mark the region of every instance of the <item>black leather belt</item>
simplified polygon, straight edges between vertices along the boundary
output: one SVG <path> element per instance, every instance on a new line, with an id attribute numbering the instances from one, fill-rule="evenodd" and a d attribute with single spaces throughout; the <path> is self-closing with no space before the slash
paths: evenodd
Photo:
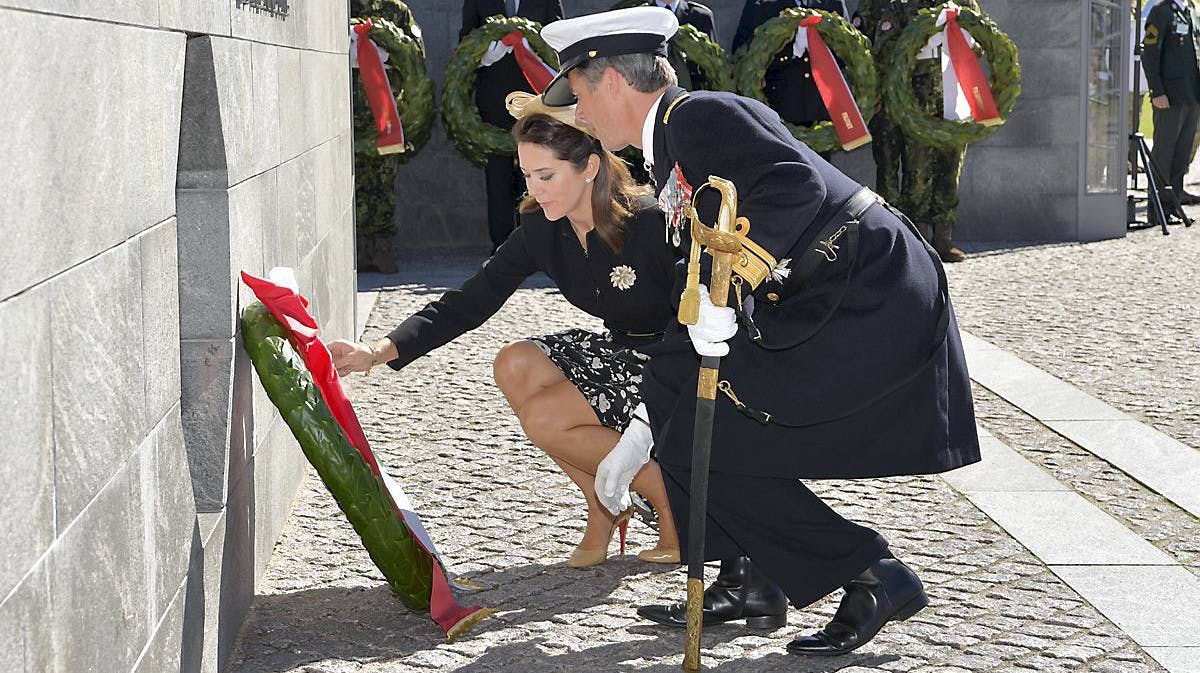
<path id="1" fill-rule="evenodd" d="M 804 285 L 821 264 L 834 262 L 846 255 L 852 259 L 857 251 L 860 221 L 862 217 L 871 206 L 882 201 L 870 188 L 863 186 L 844 203 L 842 207 L 819 232 L 808 250 L 793 269 L 786 285 L 785 295 L 789 295 Z"/>

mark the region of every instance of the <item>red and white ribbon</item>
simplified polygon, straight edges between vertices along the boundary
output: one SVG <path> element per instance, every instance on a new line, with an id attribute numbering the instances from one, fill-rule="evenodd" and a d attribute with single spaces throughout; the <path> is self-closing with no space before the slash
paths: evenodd
<path id="1" fill-rule="evenodd" d="M 944 118 L 955 121 L 972 119 L 977 123 L 988 126 L 1002 124 L 993 95 L 977 58 L 972 50 L 976 42 L 958 23 L 959 7 L 953 3 L 948 3 L 938 17 L 936 25 L 945 28 L 932 37 L 918 54 L 917 59 L 934 58 L 940 54 L 943 77 L 943 102 Z"/>
<path id="2" fill-rule="evenodd" d="M 373 24 L 368 20 L 352 26 L 351 53 L 353 62 L 357 64 L 368 103 L 375 119 L 377 132 L 376 145 L 380 154 L 386 154 L 402 152 L 405 146 L 403 130 L 384 64 L 386 54 L 368 36 Z"/>
<path id="3" fill-rule="evenodd" d="M 541 94 L 557 74 L 557 72 L 547 64 L 533 51 L 524 35 L 519 31 L 512 31 L 503 37 L 501 41 L 503 45 L 513 52 L 525 78 L 536 93 Z"/>
<path id="4" fill-rule="evenodd" d="M 793 47 L 793 53 L 798 58 L 802 58 L 806 52 L 811 54 L 810 61 L 813 78 L 844 150 L 852 150 L 871 141 L 871 136 L 853 94 L 841 69 L 816 27 L 822 18 L 819 14 L 804 18 L 800 21 Z"/>

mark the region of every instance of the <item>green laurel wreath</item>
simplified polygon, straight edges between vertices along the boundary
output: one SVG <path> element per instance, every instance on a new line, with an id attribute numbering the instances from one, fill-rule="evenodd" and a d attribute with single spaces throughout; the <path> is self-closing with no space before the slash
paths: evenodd
<path id="1" fill-rule="evenodd" d="M 672 41 L 687 60 L 695 64 L 704 78 L 708 90 L 717 91 L 733 91 L 732 67 L 725 51 L 720 45 L 714 42 L 703 32 L 691 25 L 680 25 Z"/>
<path id="2" fill-rule="evenodd" d="M 382 17 L 352 18 L 351 25 L 362 23 L 369 18 L 373 26 L 368 37 L 389 54 L 387 64 L 392 70 L 389 80 L 404 131 L 405 147 L 403 152 L 392 155 L 405 162 L 417 153 L 429 139 L 432 126 L 434 106 L 433 81 L 428 77 L 421 43 L 407 34 L 391 21 Z M 354 152 L 377 157 L 375 120 L 369 108 L 360 78 L 354 76 Z"/>
<path id="3" fill-rule="evenodd" d="M 801 21 L 810 16 L 819 15 L 823 18 L 815 27 L 835 56 L 844 62 L 844 71 L 864 121 L 869 122 L 880 104 L 878 77 L 869 40 L 842 17 L 834 13 L 806 8 L 786 9 L 778 16 L 761 25 L 755 30 L 753 39 L 735 55 L 734 82 L 736 90 L 743 95 L 767 102 L 764 92 L 764 81 L 767 68 L 776 55 L 785 48 L 790 49 Z M 809 128 L 784 122 L 794 136 L 815 151 L 823 152 L 842 148 L 832 121 L 822 121 Z"/>
<path id="4" fill-rule="evenodd" d="M 995 132 L 1000 125 L 986 126 L 970 121 L 953 121 L 930 116 L 921 109 L 912 87 L 912 78 L 916 65 L 916 55 L 939 30 L 935 22 L 943 7 L 923 9 L 907 26 L 896 41 L 883 84 L 884 101 L 887 112 L 904 133 L 928 145 L 945 149 L 960 148 L 983 139 Z M 1007 120 L 1021 91 L 1021 71 L 1016 47 L 1006 34 L 986 15 L 967 8 L 960 8 L 958 22 L 978 43 L 988 60 L 991 71 L 989 82 L 1002 122 Z"/>
<path id="5" fill-rule="evenodd" d="M 381 571 L 392 590 L 410 610 L 424 612 L 429 610 L 434 559 L 425 551 L 404 520 L 392 507 L 385 485 L 372 471 L 336 421 L 299 356 L 292 350 L 283 327 L 261 303 L 255 301 L 241 312 L 242 341 L 267 396 L 277 408 L 306 456 L 355 530 L 372 560 Z"/>
<path id="6" fill-rule="evenodd" d="M 388 20 L 400 28 L 403 33 L 417 41 L 421 51 L 422 58 L 426 56 L 422 32 L 407 4 L 401 0 L 351 0 L 351 17 L 380 17 Z"/>
<path id="7" fill-rule="evenodd" d="M 521 17 L 505 17 L 497 15 L 488 18 L 484 24 L 463 38 L 452 54 L 446 67 L 442 103 L 442 116 L 448 132 L 459 150 L 467 159 L 480 166 L 485 164 L 487 154 L 512 155 L 516 152 L 515 142 L 508 131 L 484 122 L 470 95 L 475 83 L 477 69 L 490 43 L 499 40 L 512 31 L 520 31 L 525 35 L 535 53 L 552 68 L 558 67 L 558 56 L 540 36 L 541 25 Z"/>
<path id="8" fill-rule="evenodd" d="M 681 24 L 677 32 L 671 41 L 687 60 L 695 64 L 704 77 L 708 90 L 719 91 L 733 91 L 732 66 L 728 55 L 720 45 L 714 42 L 703 32 L 691 25 Z M 610 10 L 647 6 L 646 0 L 622 0 L 613 5 Z"/>

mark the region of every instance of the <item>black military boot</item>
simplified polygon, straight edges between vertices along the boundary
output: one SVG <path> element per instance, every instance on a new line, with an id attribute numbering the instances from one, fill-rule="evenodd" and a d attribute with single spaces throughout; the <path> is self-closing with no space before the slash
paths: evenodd
<path id="1" fill-rule="evenodd" d="M 933 237 L 931 242 L 934 248 L 943 262 L 951 263 L 964 261 L 967 255 L 953 244 L 951 238 L 952 225 L 939 223 L 933 226 Z"/>
<path id="2" fill-rule="evenodd" d="M 714 583 L 704 591 L 703 625 L 707 626 L 743 619 L 748 627 L 758 629 L 775 629 L 786 625 L 788 604 L 788 599 L 781 589 L 758 571 L 747 556 L 722 560 L 720 571 Z M 648 605 L 637 608 L 638 615 L 657 623 L 680 628 L 686 627 L 686 603 L 670 605 Z"/>
<path id="3" fill-rule="evenodd" d="M 845 594 L 832 620 L 822 629 L 813 635 L 798 637 L 787 645 L 787 651 L 794 654 L 834 656 L 847 653 L 870 641 L 887 622 L 907 620 L 928 604 L 928 598 L 918 577 L 902 562 L 891 557 L 878 561 L 844 587 Z"/>

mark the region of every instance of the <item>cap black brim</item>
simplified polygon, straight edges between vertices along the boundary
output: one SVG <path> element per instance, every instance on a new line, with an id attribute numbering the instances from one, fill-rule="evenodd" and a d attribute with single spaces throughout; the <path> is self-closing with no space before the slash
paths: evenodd
<path id="1" fill-rule="evenodd" d="M 572 90 L 567 74 L 589 57 L 585 54 L 580 54 L 560 66 L 558 73 L 542 94 L 543 102 L 547 105 L 553 107 L 567 106 L 577 103 L 577 98 Z"/>

